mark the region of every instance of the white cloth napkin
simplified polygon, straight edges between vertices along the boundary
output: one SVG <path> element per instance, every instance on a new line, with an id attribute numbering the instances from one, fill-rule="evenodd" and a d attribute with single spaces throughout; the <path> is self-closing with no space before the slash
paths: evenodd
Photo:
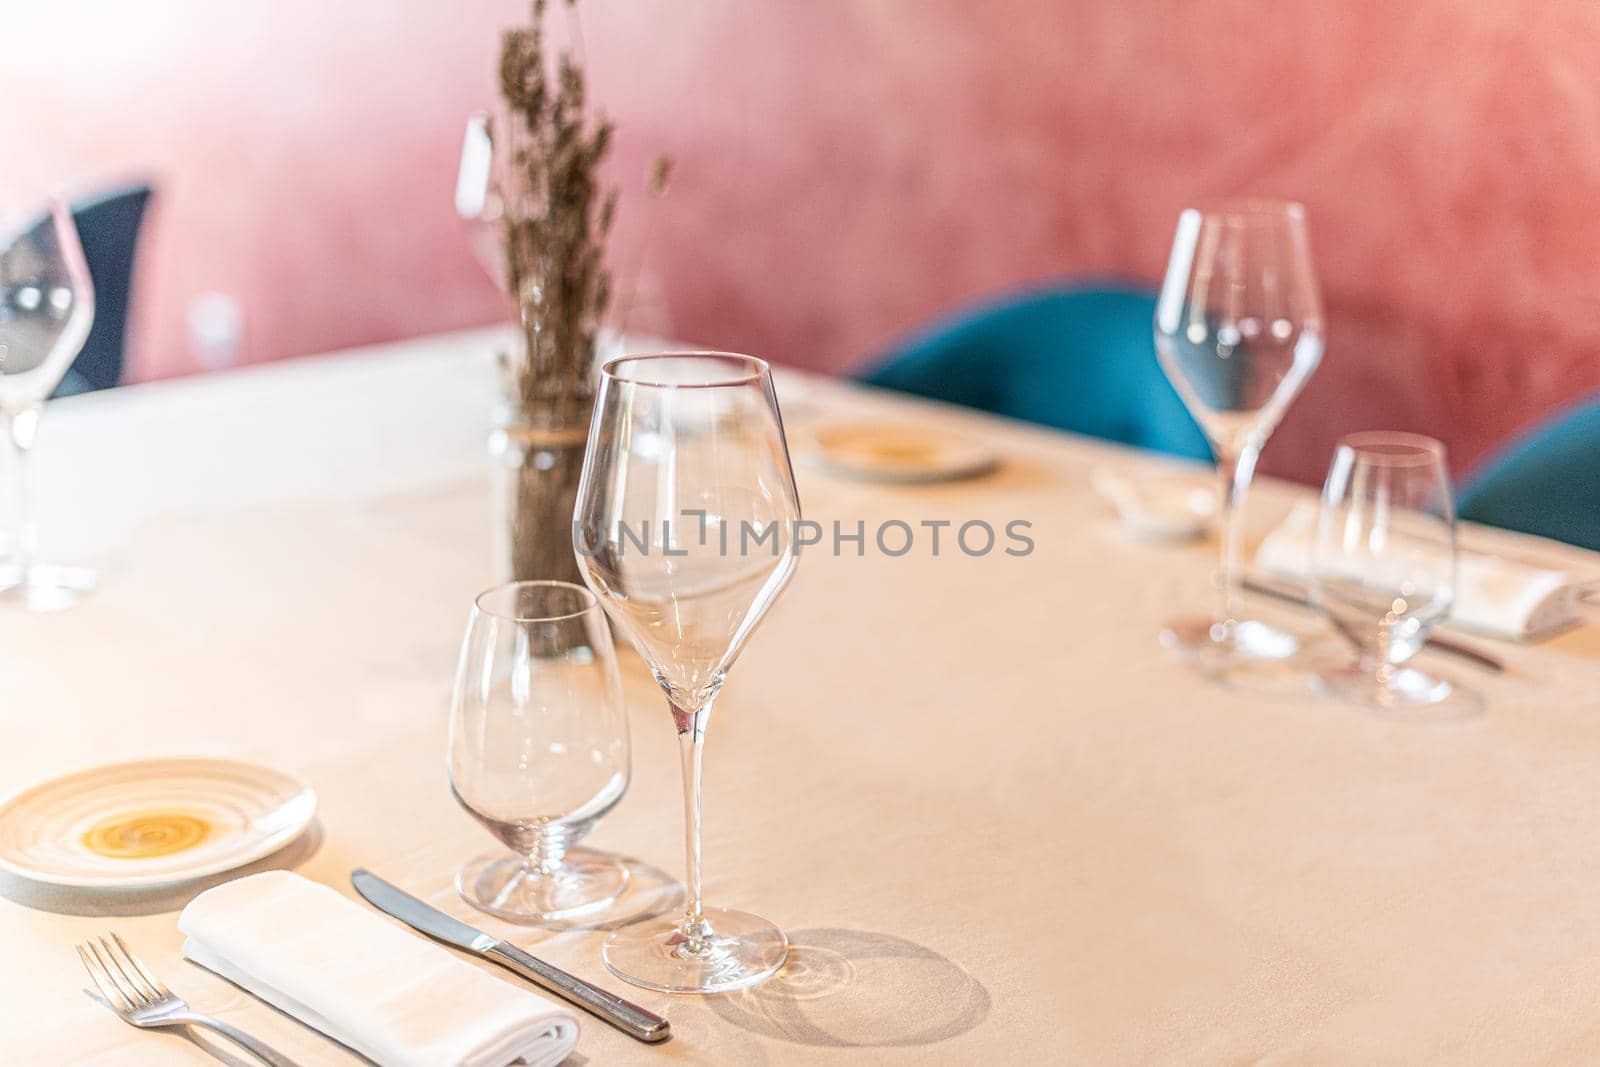
<path id="1" fill-rule="evenodd" d="M 1578 610 L 1579 586 L 1570 575 L 1491 555 L 1461 550 L 1458 555 L 1454 602 L 1448 620 L 1451 624 L 1492 637 L 1519 641 L 1534 640 L 1582 621 Z M 1255 565 L 1263 572 L 1309 584 L 1318 513 L 1317 504 L 1303 500 L 1294 507 L 1287 518 L 1264 539 L 1255 556 Z"/>
<path id="2" fill-rule="evenodd" d="M 505 1067 L 516 1064 L 550 1067 L 563 1061 L 577 1043 L 579 1023 L 572 1011 L 486 973 L 329 888 L 287 871 L 273 870 L 222 884 L 199 895 L 182 911 L 178 926 L 187 936 L 184 955 L 385 1067 Z"/>

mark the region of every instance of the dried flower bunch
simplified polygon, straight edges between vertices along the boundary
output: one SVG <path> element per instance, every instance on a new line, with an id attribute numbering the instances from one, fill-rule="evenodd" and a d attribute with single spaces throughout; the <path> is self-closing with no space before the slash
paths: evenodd
<path id="1" fill-rule="evenodd" d="M 611 144 L 612 123 L 588 114 L 584 73 L 569 51 L 560 53 L 553 82 L 547 69 L 544 34 L 546 0 L 532 0 L 532 25 L 505 32 L 500 59 L 500 85 L 507 117 L 494 133 L 497 153 L 508 161 L 501 172 L 502 219 L 509 286 L 520 316 L 527 345 L 515 375 L 515 398 L 525 415 L 553 427 L 579 427 L 587 425 L 595 387 L 590 372 L 599 327 L 612 298 L 612 281 L 604 260 L 604 246 L 616 214 L 617 190 L 602 188 L 597 171 Z M 570 12 L 577 0 L 564 0 Z"/>
<path id="2" fill-rule="evenodd" d="M 613 298 L 612 278 L 605 261 L 605 246 L 616 215 L 618 192 L 602 186 L 598 172 L 611 144 L 613 125 L 588 111 L 583 65 L 570 51 L 558 54 L 553 73 L 547 60 L 544 25 L 548 0 L 531 0 L 531 24 L 504 34 L 499 71 L 504 117 L 490 128 L 508 287 L 519 316 L 524 345 L 509 361 L 506 384 L 511 406 L 507 423 L 494 440 L 505 484 L 505 565 L 511 578 L 579 580 L 569 532 L 595 390 L 593 370 L 599 330 Z M 648 186 L 652 196 L 663 192 L 671 165 L 662 158 L 653 167 Z M 561 0 L 577 44 L 576 0 Z"/>

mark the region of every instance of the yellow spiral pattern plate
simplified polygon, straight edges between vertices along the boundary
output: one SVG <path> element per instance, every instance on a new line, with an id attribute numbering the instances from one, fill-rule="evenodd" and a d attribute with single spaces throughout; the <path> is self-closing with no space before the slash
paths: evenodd
<path id="1" fill-rule="evenodd" d="M 316 797 L 306 784 L 277 770 L 237 761 L 214 759 L 164 759 L 99 767 L 44 782 L 0 803 L 0 868 L 29 879 L 56 885 L 106 889 L 139 888 L 180 883 L 246 865 L 286 845 L 308 827 L 315 814 Z"/>

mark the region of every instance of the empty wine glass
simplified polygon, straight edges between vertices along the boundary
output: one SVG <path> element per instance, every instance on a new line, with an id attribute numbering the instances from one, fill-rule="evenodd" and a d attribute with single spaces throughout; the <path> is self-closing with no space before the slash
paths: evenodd
<path id="1" fill-rule="evenodd" d="M 1443 445 L 1430 438 L 1407 433 L 1371 432 L 1349 435 L 1339 443 L 1324 487 L 1312 559 L 1313 596 L 1322 613 L 1355 650 L 1356 661 L 1317 673 L 1314 681 L 1319 689 L 1354 702 L 1388 708 L 1439 703 L 1451 695 L 1451 684 L 1404 665 L 1424 645 L 1430 632 L 1448 614 L 1454 598 L 1457 561 L 1454 510 Z"/>
<path id="2" fill-rule="evenodd" d="M 1295 638 L 1263 623 L 1240 619 L 1238 600 L 1241 517 L 1258 455 L 1288 406 L 1318 364 L 1323 348 L 1323 322 L 1316 279 L 1311 265 L 1303 207 L 1294 203 L 1251 200 L 1223 204 L 1211 210 L 1186 210 L 1181 214 L 1155 317 L 1155 341 L 1161 366 L 1212 445 L 1221 481 L 1220 504 L 1223 543 L 1216 616 L 1173 622 L 1162 634 L 1164 644 L 1225 662 L 1237 658 L 1283 658 L 1295 651 Z"/>
<path id="3" fill-rule="evenodd" d="M 787 939 L 776 926 L 751 914 L 702 906 L 700 854 L 700 788 L 704 732 L 717 694 L 746 642 L 793 574 L 799 504 L 777 401 L 767 364 L 752 357 L 719 352 L 623 357 L 604 365 L 575 512 L 574 538 L 580 569 L 609 614 L 638 650 L 666 696 L 681 742 L 686 807 L 687 903 L 683 918 L 657 920 L 619 929 L 604 943 L 604 963 L 618 977 L 649 988 L 678 993 L 708 993 L 748 987 L 776 973 L 787 957 Z"/>
<path id="4" fill-rule="evenodd" d="M 43 404 L 63 378 L 87 339 L 94 317 L 93 289 L 74 221 L 66 204 L 52 197 L 45 213 L 0 233 L 0 414 L 5 418 L 9 447 L 13 500 L 8 541 L 9 558 L 0 567 L 0 598 L 18 601 L 32 611 L 51 611 L 68 607 L 94 585 L 94 573 L 84 568 L 39 563 L 31 453 Z"/>
<path id="5" fill-rule="evenodd" d="M 622 798 L 631 776 L 628 725 L 610 631 L 594 596 L 584 587 L 557 581 L 529 581 L 498 586 L 476 598 L 461 651 L 450 720 L 449 767 L 452 790 L 458 802 L 509 848 L 471 860 L 457 875 L 457 891 L 475 908 L 514 921 L 558 920 L 593 911 L 619 896 L 628 882 L 628 869 L 609 855 L 572 847 Z"/>

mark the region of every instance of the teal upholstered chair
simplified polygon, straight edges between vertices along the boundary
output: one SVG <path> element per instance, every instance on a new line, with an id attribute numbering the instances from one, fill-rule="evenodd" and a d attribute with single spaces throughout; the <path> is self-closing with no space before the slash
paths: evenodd
<path id="1" fill-rule="evenodd" d="M 55 392 L 59 396 L 110 388 L 123 380 L 129 303 L 136 249 L 143 216 L 152 192 L 150 186 L 141 183 L 114 190 L 84 201 L 74 202 L 71 207 L 95 293 L 95 319 L 83 348 Z"/>
<path id="2" fill-rule="evenodd" d="M 1117 442 L 1199 459 L 1211 458 L 1207 442 L 1159 367 L 1152 339 L 1155 294 L 1117 285 L 1082 285 L 1028 291 L 957 313 L 906 339 L 859 376 L 865 383 L 946 401 Z"/>
<path id="3" fill-rule="evenodd" d="M 1560 540 L 1600 551 L 1600 398 L 1594 398 L 1527 432 L 1486 465 L 1461 494 L 1458 511 L 1463 518 Z"/>

